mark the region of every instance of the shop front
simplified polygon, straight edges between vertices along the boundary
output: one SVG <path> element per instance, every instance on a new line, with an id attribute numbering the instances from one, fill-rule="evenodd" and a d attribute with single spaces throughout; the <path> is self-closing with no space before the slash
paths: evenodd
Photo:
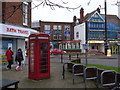
<path id="1" fill-rule="evenodd" d="M 10 47 L 11 47 L 14 53 L 14 58 L 16 53 L 16 52 L 18 48 L 21 48 L 23 52 L 24 58 L 25 60 L 25 39 L 29 37 L 30 34 L 36 33 L 38 32 L 29 28 L 27 28 L 16 26 L 4 24 L 0 23 L 0 38 L 1 36 L 0 43 L 0 65 L 1 63 L 0 67 L 1 66 L 0 68 L 6 65 L 7 64 L 6 55 L 5 56 L 6 50 Z"/>
<path id="2" fill-rule="evenodd" d="M 104 48 L 105 49 L 104 41 L 102 40 L 97 41 L 99 40 L 90 40 L 88 41 L 89 45 L 89 49 L 95 49 L 105 52 Z M 119 43 L 120 41 L 118 40 L 109 40 L 108 44 L 109 42 L 109 49 L 111 50 L 111 54 L 117 54 L 119 50 L 117 43 Z"/>
<path id="3" fill-rule="evenodd" d="M 58 42 L 59 44 L 59 49 L 66 50 L 64 51 L 71 52 L 81 52 L 81 46 L 80 48 L 81 43 L 80 42 L 82 41 L 62 41 Z"/>

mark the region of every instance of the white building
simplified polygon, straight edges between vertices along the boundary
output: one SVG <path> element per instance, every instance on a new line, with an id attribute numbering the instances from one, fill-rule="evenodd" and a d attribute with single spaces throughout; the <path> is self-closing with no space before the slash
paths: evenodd
<path id="1" fill-rule="evenodd" d="M 0 64 L 4 65 L 3 66 L 5 65 L 7 61 L 6 60 L 6 55 L 5 57 L 6 50 L 10 47 L 12 47 L 12 49 L 14 52 L 14 58 L 16 53 L 16 52 L 18 48 L 21 48 L 23 52 L 24 58 L 25 60 L 25 39 L 26 39 L 28 38 L 30 34 L 36 33 L 38 32 L 34 30 L 29 28 L 26 28 L 18 26 L 9 25 L 0 23 L 0 39 L 1 37 L 0 42 Z"/>
<path id="2" fill-rule="evenodd" d="M 118 16 L 120 19 L 120 0 L 118 2 Z"/>
<path id="3" fill-rule="evenodd" d="M 104 14 L 100 14 L 100 13 L 99 9 L 98 9 L 94 11 L 85 15 L 84 18 L 84 22 L 81 23 L 76 25 L 74 28 L 74 40 L 79 40 L 81 41 L 80 46 L 81 52 L 85 52 L 84 48 L 90 49 L 94 49 L 99 50 L 105 53 L 106 53 L 105 42 L 106 38 L 105 25 L 105 16 Z M 120 29 L 118 28 L 120 28 L 119 23 L 119 17 L 118 19 L 117 15 L 106 15 L 108 16 L 106 17 L 110 19 L 107 19 L 107 37 L 109 48 L 111 49 L 111 53 L 114 54 L 116 54 L 118 51 L 118 46 L 116 46 L 116 43 L 120 42 L 119 41 L 120 34 L 119 33 Z M 85 46 L 87 47 L 82 47 Z M 88 45 L 89 43 L 89 47 Z"/>
<path id="4" fill-rule="evenodd" d="M 74 40 L 81 40 L 81 45 L 80 43 L 81 47 L 80 45 L 82 51 L 80 52 L 85 52 L 83 46 L 84 43 L 85 45 L 86 41 L 86 31 L 85 26 L 86 28 L 85 23 L 81 23 L 83 24 L 76 25 L 74 28 Z"/>

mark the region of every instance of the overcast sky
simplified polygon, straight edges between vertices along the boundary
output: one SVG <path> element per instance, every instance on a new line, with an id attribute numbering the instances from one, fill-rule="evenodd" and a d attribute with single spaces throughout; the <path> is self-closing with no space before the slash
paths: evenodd
<path id="1" fill-rule="evenodd" d="M 55 10 L 50 10 L 52 9 L 48 6 L 44 6 L 43 8 L 43 5 L 40 6 L 33 9 L 32 10 L 32 21 L 36 21 L 40 20 L 45 21 L 50 21 L 65 22 L 72 22 L 73 20 L 73 16 L 76 15 L 79 19 L 80 17 L 80 8 L 83 7 L 84 9 L 84 14 L 89 13 L 93 11 L 99 7 L 100 4 L 101 8 L 104 8 L 104 1 L 106 0 L 92 0 L 91 1 L 89 5 L 88 4 L 88 3 L 90 0 L 62 0 L 63 1 L 67 3 L 68 4 L 63 4 L 61 1 L 61 0 L 49 0 L 51 1 L 58 4 L 69 7 L 73 7 L 72 8 L 79 6 L 80 4 L 81 6 L 79 9 L 73 10 L 68 11 L 68 10 L 64 8 L 65 9 L 61 8 L 55 7 Z M 107 14 L 118 15 L 118 6 L 114 5 L 117 1 L 118 0 L 107 0 Z M 37 6 L 42 1 L 44 0 L 33 0 L 32 8 L 33 6 L 34 8 L 36 4 Z M 104 14 L 104 9 L 101 9 L 101 13 Z"/>

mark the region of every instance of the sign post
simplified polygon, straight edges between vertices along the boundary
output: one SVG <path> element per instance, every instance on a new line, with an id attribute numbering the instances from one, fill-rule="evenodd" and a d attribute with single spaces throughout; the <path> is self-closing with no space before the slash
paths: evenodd
<path id="1" fill-rule="evenodd" d="M 83 48 L 85 49 L 85 56 L 86 62 L 86 66 L 88 66 L 87 53 L 89 46 L 89 44 L 83 44 Z"/>

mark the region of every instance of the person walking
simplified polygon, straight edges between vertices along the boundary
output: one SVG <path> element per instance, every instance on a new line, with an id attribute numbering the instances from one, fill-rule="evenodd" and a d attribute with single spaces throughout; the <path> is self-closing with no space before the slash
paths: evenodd
<path id="1" fill-rule="evenodd" d="M 16 67 L 16 70 L 22 70 L 21 62 L 24 60 L 22 50 L 23 49 L 19 48 L 16 54 L 15 61 L 18 62 L 19 65 Z"/>
<path id="2" fill-rule="evenodd" d="M 13 50 L 12 52 L 11 47 L 9 47 L 9 48 L 6 52 L 7 60 L 8 62 L 7 69 L 11 69 L 11 65 L 13 64 Z"/>

